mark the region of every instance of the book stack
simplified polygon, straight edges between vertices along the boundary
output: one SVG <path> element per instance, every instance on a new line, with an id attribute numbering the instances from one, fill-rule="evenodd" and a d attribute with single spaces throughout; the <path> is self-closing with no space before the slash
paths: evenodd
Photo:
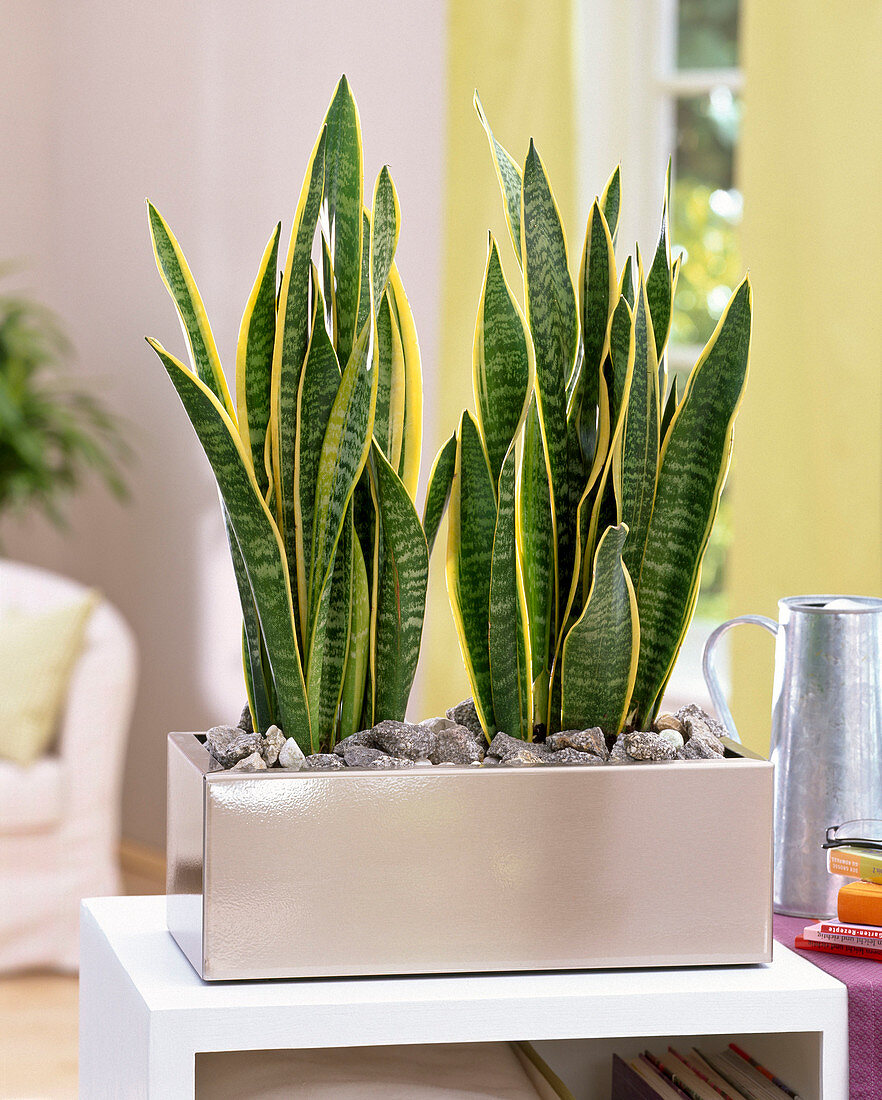
<path id="1" fill-rule="evenodd" d="M 807 926 L 802 934 L 795 937 L 795 946 L 800 949 L 870 959 L 882 963 L 882 852 L 856 846 L 828 848 L 827 860 L 830 873 L 856 879 L 842 886 L 838 893 L 837 920 L 821 921 Z"/>
<path id="2" fill-rule="evenodd" d="M 611 1100 L 654 1100 L 659 1097 L 669 1100 L 790 1100 L 799 1100 L 797 1093 L 734 1043 L 717 1054 L 703 1053 L 693 1047 L 684 1053 L 669 1047 L 666 1053 L 659 1055 L 649 1051 L 629 1061 L 613 1056 Z"/>

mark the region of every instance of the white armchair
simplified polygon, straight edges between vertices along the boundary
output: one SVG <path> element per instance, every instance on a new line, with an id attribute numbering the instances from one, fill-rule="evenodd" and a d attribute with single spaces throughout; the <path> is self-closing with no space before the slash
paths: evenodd
<path id="1" fill-rule="evenodd" d="M 48 754 L 28 767 L 0 758 L 0 971 L 37 967 L 76 968 L 78 952 L 78 910 L 81 897 L 119 893 L 118 849 L 120 828 L 122 766 L 136 687 L 137 657 L 134 635 L 118 611 L 104 600 L 95 609 L 88 622 L 83 650 L 72 674 L 55 744 Z M 29 565 L 0 560 L 0 615 L 8 606 L 35 613 L 85 598 L 88 589 L 73 581 Z"/>

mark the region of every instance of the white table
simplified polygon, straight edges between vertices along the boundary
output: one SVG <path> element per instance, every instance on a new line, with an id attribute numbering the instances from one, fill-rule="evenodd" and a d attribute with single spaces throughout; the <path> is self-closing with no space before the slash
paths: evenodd
<path id="1" fill-rule="evenodd" d="M 740 1037 L 757 1056 L 790 1080 L 806 1100 L 847 1100 L 847 1006 L 845 986 L 777 943 L 772 965 L 745 967 L 562 972 L 395 978 L 203 983 L 165 929 L 164 897 L 97 898 L 82 903 L 80 999 L 80 1095 L 89 1100 L 172 1100 L 195 1096 L 197 1053 L 206 1052 L 513 1040 L 569 1040 L 538 1043 L 540 1051 L 579 1095 L 606 1098 L 612 1049 L 629 1058 L 647 1045 L 663 1050 L 669 1037 L 718 1044 Z"/>

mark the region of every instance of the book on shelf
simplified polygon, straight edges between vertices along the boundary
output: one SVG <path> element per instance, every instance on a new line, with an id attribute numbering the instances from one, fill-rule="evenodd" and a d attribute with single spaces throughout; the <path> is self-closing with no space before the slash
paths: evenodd
<path id="1" fill-rule="evenodd" d="M 837 914 L 840 922 L 882 927 L 882 885 L 864 881 L 848 882 L 839 889 L 837 903 Z"/>
<path id="2" fill-rule="evenodd" d="M 854 943 L 837 943 L 821 940 L 813 940 L 807 939 L 803 936 L 797 935 L 794 941 L 794 946 L 799 950 L 805 950 L 857 958 L 862 958 L 877 962 L 882 962 L 882 951 L 872 948 L 867 948 Z"/>
<path id="3" fill-rule="evenodd" d="M 684 1054 L 672 1047 L 660 1054 L 649 1051 L 627 1061 L 613 1054 L 611 1100 L 656 1100 L 660 1097 L 666 1100 L 693 1100 L 799 1100 L 798 1094 L 740 1048 L 732 1044 L 717 1055 L 704 1054 L 693 1048 Z"/>
<path id="4" fill-rule="evenodd" d="M 852 944 L 873 950 L 882 951 L 882 928 L 868 925 L 849 924 L 840 922 L 820 921 L 805 927 L 803 937 L 808 940 L 844 944 Z"/>
<path id="5" fill-rule="evenodd" d="M 857 879 L 876 884 L 882 884 L 882 852 L 856 846 L 845 846 L 827 849 L 827 866 L 830 873 Z"/>

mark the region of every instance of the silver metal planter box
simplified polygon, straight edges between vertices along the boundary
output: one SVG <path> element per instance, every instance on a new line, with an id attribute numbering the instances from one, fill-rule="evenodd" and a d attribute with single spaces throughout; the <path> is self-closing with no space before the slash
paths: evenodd
<path id="1" fill-rule="evenodd" d="M 199 974 L 207 980 L 754 963 L 771 960 L 772 820 L 772 764 L 758 758 L 607 767 L 487 768 L 447 767 L 389 771 L 269 772 L 249 774 L 212 771 L 209 754 L 196 734 L 170 734 L 168 779 L 168 928 Z"/>

